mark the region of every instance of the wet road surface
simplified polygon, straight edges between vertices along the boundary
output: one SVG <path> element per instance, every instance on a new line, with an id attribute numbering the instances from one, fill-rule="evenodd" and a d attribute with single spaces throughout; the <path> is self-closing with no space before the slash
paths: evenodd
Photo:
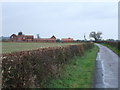
<path id="1" fill-rule="evenodd" d="M 97 88 L 116 88 L 120 87 L 120 85 L 118 85 L 118 80 L 119 82 L 118 78 L 120 78 L 120 76 L 118 74 L 118 63 L 120 63 L 120 58 L 112 51 L 108 48 L 102 45 L 96 44 L 99 48 L 99 50 L 96 60 L 95 76 L 94 79 L 94 86 L 92 87 Z"/>

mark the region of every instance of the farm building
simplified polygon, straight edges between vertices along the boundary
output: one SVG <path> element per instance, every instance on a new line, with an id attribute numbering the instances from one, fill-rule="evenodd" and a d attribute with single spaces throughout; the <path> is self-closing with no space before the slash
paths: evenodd
<path id="1" fill-rule="evenodd" d="M 14 34 L 11 35 L 10 38 L 11 41 L 33 41 L 34 37 L 33 35 L 23 35 L 22 32 L 19 32 L 18 35 Z"/>
<path id="2" fill-rule="evenodd" d="M 32 35 L 25 35 L 21 32 L 19 32 L 18 35 L 14 34 L 13 33 L 10 37 L 10 41 L 16 42 L 20 42 L 24 41 L 29 42 L 56 42 L 57 40 L 55 36 L 54 35 L 50 38 L 34 38 L 34 36 Z M 59 41 L 67 43 L 70 42 L 74 42 L 73 38 L 63 38 Z"/>
<path id="3" fill-rule="evenodd" d="M 50 38 L 35 38 L 34 41 L 37 42 L 56 42 L 56 38 L 57 37 L 53 36 Z"/>
<path id="4" fill-rule="evenodd" d="M 64 42 L 68 43 L 69 42 L 74 42 L 73 38 L 62 38 L 61 41 Z"/>
<path id="5" fill-rule="evenodd" d="M 23 35 L 23 33 L 21 32 L 19 32 L 18 35 L 14 34 L 13 33 L 10 37 L 10 41 L 18 42 L 23 41 L 32 42 L 30 41 L 39 42 L 56 42 L 56 37 L 54 35 L 50 38 L 34 38 L 34 36 L 32 35 Z"/>

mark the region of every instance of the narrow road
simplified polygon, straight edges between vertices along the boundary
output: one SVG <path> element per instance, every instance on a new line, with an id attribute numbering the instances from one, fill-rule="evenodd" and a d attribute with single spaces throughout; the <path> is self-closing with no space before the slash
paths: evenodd
<path id="1" fill-rule="evenodd" d="M 120 87 L 120 85 L 118 85 L 118 83 L 120 76 L 118 74 L 118 63 L 120 63 L 120 58 L 112 51 L 108 48 L 102 45 L 98 44 L 95 44 L 99 47 L 99 51 L 96 59 L 96 68 L 95 72 L 94 85 L 93 87 L 96 88 L 116 88 Z"/>

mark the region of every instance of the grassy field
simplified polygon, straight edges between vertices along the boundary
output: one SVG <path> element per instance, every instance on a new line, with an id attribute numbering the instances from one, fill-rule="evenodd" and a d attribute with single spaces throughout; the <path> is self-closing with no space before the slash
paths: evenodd
<path id="1" fill-rule="evenodd" d="M 97 57 L 98 48 L 99 47 L 95 46 L 94 47 L 86 52 L 84 56 L 80 57 L 75 57 L 71 60 L 69 62 L 64 68 L 64 69 L 61 70 L 61 75 L 58 77 L 54 79 L 50 80 L 50 82 L 43 87 L 48 88 L 91 88 L 93 84 L 93 74 L 95 65 L 96 55 Z"/>
<path id="2" fill-rule="evenodd" d="M 101 45 L 103 45 L 109 48 L 110 49 L 118 55 L 120 56 L 120 52 L 117 48 L 112 46 L 108 44 L 105 44 L 101 43 Z"/>
<path id="3" fill-rule="evenodd" d="M 14 42 L 3 42 L 2 45 L 2 53 L 8 53 L 18 51 L 22 51 L 31 50 L 39 48 L 50 47 L 60 46 L 65 45 L 79 44 L 81 43 L 30 43 L 22 42 L 24 43 L 16 42 L 18 43 Z"/>

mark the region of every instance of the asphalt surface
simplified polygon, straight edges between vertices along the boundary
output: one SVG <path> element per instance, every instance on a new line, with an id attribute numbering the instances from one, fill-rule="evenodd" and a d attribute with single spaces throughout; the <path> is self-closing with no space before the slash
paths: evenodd
<path id="1" fill-rule="evenodd" d="M 102 45 L 96 44 L 99 48 L 99 50 L 96 60 L 95 76 L 94 77 L 94 84 L 93 88 L 117 88 L 119 87 L 120 89 L 120 85 L 118 85 L 119 83 L 117 82 L 120 82 L 120 75 L 118 75 L 118 68 L 120 69 L 120 67 L 118 67 L 118 63 L 119 65 L 120 63 L 120 58 L 112 51 L 108 48 Z"/>

